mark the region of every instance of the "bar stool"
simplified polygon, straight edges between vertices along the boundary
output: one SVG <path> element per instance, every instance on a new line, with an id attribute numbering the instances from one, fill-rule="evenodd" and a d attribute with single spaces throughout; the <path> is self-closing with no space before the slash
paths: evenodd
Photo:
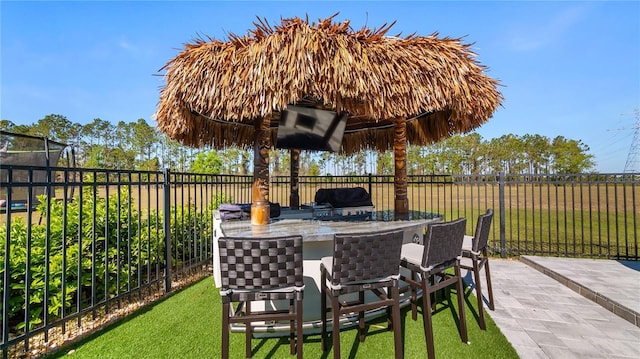
<path id="1" fill-rule="evenodd" d="M 480 271 L 484 266 L 486 278 L 488 299 L 488 305 L 490 310 L 495 310 L 491 281 L 489 265 L 488 246 L 488 238 L 493 215 L 493 209 L 488 209 L 485 213 L 480 215 L 478 219 L 474 237 L 468 236 L 464 237 L 462 252 L 462 257 L 471 259 L 472 265 L 461 264 L 461 268 L 471 270 L 474 275 L 474 280 L 478 306 L 479 327 L 485 331 L 486 327 L 483 306 L 483 296 L 480 278 Z"/>
<path id="2" fill-rule="evenodd" d="M 302 235 L 267 238 L 245 237 L 240 238 L 224 237 L 219 239 L 221 283 L 220 293 L 222 300 L 222 358 L 229 358 L 229 323 L 244 323 L 246 336 L 245 350 L 247 359 L 251 357 L 251 323 L 258 321 L 277 321 L 288 320 L 290 325 L 290 353 L 302 358 L 303 335 L 302 326 L 302 306 L 304 285 L 303 275 Z M 266 309 L 262 312 L 251 312 L 252 301 L 271 301 L 273 300 L 289 300 L 289 308 L 285 310 Z M 235 310 L 230 305 L 237 302 Z"/>
<path id="3" fill-rule="evenodd" d="M 402 276 L 401 279 L 409 284 L 411 292 L 412 319 L 417 320 L 418 289 L 422 291 L 422 307 L 427 350 L 429 359 L 435 359 L 432 319 L 432 307 L 431 294 L 454 285 L 456 286 L 458 303 L 460 337 L 463 342 L 468 342 L 464 300 L 464 295 L 460 265 L 462 246 L 466 225 L 466 219 L 462 218 L 454 221 L 432 224 L 428 227 L 423 245 L 412 243 L 404 244 L 402 248 L 402 257 L 400 265 L 410 271 L 411 277 Z M 447 272 L 450 267 L 454 269 L 454 275 Z"/>
<path id="4" fill-rule="evenodd" d="M 388 328 L 394 330 L 395 357 L 399 359 L 403 357 L 398 285 L 400 256 L 403 238 L 403 230 L 394 230 L 365 233 L 334 234 L 333 256 L 322 258 L 320 266 L 321 276 L 322 350 L 326 352 L 327 312 L 327 297 L 331 299 L 332 321 L 332 334 L 334 358 L 340 358 L 340 319 L 343 314 L 358 313 L 359 342 L 365 342 L 365 312 L 371 310 L 382 308 L 386 308 L 387 314 L 391 319 Z M 349 302 L 340 300 L 340 296 L 356 292 L 359 299 Z M 373 292 L 377 297 L 375 301 L 365 302 L 365 292 Z"/>

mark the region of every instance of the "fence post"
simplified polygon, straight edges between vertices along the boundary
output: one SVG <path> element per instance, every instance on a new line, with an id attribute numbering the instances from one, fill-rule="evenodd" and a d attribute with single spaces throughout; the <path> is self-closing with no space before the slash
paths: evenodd
<path id="1" fill-rule="evenodd" d="M 504 258 L 506 257 L 506 224 L 505 217 L 505 177 L 504 172 L 499 172 L 499 221 L 500 243 L 500 249 L 501 257 Z"/>
<path id="2" fill-rule="evenodd" d="M 370 172 L 368 175 L 368 192 L 371 197 L 372 194 L 372 175 Z"/>
<path id="3" fill-rule="evenodd" d="M 0 342 L 2 350 L 2 358 L 8 358 L 9 324 L 9 300 L 11 273 L 10 269 L 11 249 L 11 212 L 12 194 L 13 188 L 12 184 L 13 174 L 13 168 L 9 167 L 7 170 L 7 178 L 0 178 L 8 184 L 6 195 L 5 212 L 6 217 L 5 236 L 4 246 L 3 250 L 4 254 L 2 272 L 2 308 L 0 311 L 2 321 L 0 330 L 2 334 L 2 338 L 0 338 Z"/>
<path id="4" fill-rule="evenodd" d="M 165 278 L 165 292 L 171 292 L 171 234 L 170 220 L 171 215 L 170 208 L 170 170 L 166 167 L 163 171 L 163 216 L 165 251 L 164 250 L 165 272 L 164 274 Z"/>

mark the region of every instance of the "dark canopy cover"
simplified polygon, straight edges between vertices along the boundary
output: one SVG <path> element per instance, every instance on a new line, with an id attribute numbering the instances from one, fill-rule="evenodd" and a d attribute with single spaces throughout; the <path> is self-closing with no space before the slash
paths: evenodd
<path id="1" fill-rule="evenodd" d="M 315 203 L 322 204 L 328 203 L 335 208 L 338 208 L 368 206 L 373 206 L 370 195 L 363 187 L 357 187 L 353 188 L 320 189 L 316 192 L 315 199 Z"/>

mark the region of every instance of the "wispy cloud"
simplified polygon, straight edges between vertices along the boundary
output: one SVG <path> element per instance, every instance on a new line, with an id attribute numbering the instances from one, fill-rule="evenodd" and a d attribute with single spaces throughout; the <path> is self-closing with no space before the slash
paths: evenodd
<path id="1" fill-rule="evenodd" d="M 125 38 L 121 38 L 118 43 L 118 47 L 125 50 L 133 52 L 137 52 L 138 50 L 138 48 L 127 39 Z"/>
<path id="2" fill-rule="evenodd" d="M 152 54 L 152 51 L 146 43 L 141 46 L 139 44 L 129 40 L 127 37 L 122 36 L 117 42 L 117 46 L 119 50 L 124 52 L 135 58 L 142 58 L 147 57 Z"/>
<path id="3" fill-rule="evenodd" d="M 549 14 L 548 18 L 536 17 L 531 17 L 536 23 L 528 23 L 515 29 L 511 34 L 510 39 L 510 43 L 513 49 L 517 51 L 533 51 L 545 47 L 561 38 L 577 24 L 585 19 L 591 11 L 592 6 L 581 4 L 579 5 L 573 5 L 555 14 Z"/>

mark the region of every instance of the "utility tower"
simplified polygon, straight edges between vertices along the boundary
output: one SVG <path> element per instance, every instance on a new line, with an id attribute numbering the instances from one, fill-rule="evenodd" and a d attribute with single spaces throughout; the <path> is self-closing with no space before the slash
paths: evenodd
<path id="1" fill-rule="evenodd" d="M 624 172 L 627 173 L 640 173 L 640 110 L 636 110 L 636 125 L 631 129 L 634 129 L 634 134 L 625 165 Z"/>

